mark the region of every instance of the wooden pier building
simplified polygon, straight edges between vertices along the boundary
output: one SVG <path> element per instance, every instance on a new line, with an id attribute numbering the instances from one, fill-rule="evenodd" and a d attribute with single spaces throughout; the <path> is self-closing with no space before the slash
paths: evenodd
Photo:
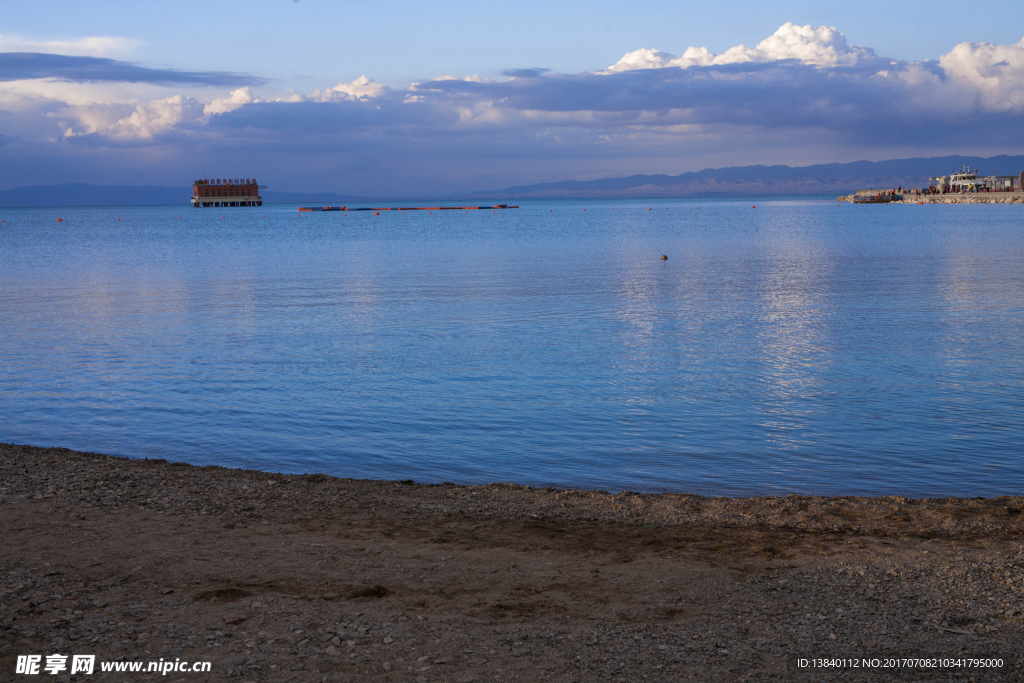
<path id="1" fill-rule="evenodd" d="M 260 186 L 255 179 L 203 179 L 194 181 L 192 203 L 193 207 L 239 207 L 262 206 L 262 199 L 259 194 L 260 188 L 265 190 L 266 186 Z"/>

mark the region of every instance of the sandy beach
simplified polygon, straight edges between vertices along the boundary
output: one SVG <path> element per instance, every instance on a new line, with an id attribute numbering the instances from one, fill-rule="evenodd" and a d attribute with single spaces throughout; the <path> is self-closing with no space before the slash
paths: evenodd
<path id="1" fill-rule="evenodd" d="M 4 549 L 0 558 L 0 680 L 31 680 L 14 674 L 18 654 L 89 653 L 101 660 L 209 660 L 211 673 L 93 674 L 110 680 L 398 681 L 945 680 L 1021 680 L 1024 498 L 932 499 L 785 496 L 743 499 L 526 488 L 512 485 L 459 486 L 274 474 L 0 444 L 0 525 Z M 843 670 L 798 665 L 814 658 L 878 659 L 880 665 Z M 893 668 L 887 658 L 952 658 L 958 665 Z M 1001 658 L 1002 667 L 974 668 L 965 658 Z"/>

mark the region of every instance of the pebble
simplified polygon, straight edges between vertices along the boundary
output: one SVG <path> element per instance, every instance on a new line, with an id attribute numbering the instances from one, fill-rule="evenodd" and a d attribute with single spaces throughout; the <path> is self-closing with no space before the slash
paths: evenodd
<path id="1" fill-rule="evenodd" d="M 178 586 L 175 599 L 157 600 L 159 569 L 134 556 L 90 574 L 24 553 L 1 568 L 0 581 L 4 637 L 46 648 L 77 639 L 102 653 L 161 648 L 153 657 L 207 652 L 220 668 L 239 667 L 238 680 L 266 679 L 263 669 L 301 671 L 296 681 L 346 680 L 368 672 L 370 650 L 339 652 L 340 645 L 385 643 L 390 661 L 371 665 L 426 682 L 410 669 L 446 664 L 460 673 L 432 675 L 447 680 L 608 680 L 619 674 L 628 680 L 684 680 L 686 667 L 698 667 L 709 680 L 741 680 L 736 671 L 756 674 L 756 680 L 783 680 L 784 674 L 769 667 L 802 656 L 882 655 L 899 650 L 936 652 L 965 647 L 980 652 L 1013 652 L 1024 648 L 1020 609 L 1024 570 L 1022 498 L 914 500 L 899 497 L 837 498 L 802 496 L 735 498 L 531 489 L 519 486 L 422 486 L 174 466 L 0 444 L 0 509 L 5 534 L 48 532 L 75 524 L 94 534 L 116 512 L 150 516 L 145 528 L 198 519 L 235 544 L 252 539 L 223 529 L 232 518 L 270 519 L 275 526 L 315 529 L 320 512 L 336 527 L 312 544 L 296 550 L 296 557 L 309 557 L 311 577 L 322 571 L 314 562 L 331 557 L 335 536 L 370 550 L 351 563 L 368 578 L 345 577 L 302 597 L 294 587 L 241 575 L 255 587 L 232 601 L 192 602 L 199 589 L 161 577 Z M 636 605 L 629 590 L 611 598 L 600 618 L 573 618 L 591 607 L 581 592 L 569 612 L 554 618 L 473 605 L 457 617 L 382 576 L 415 559 L 382 554 L 395 540 L 374 545 L 361 539 L 373 534 L 371 511 L 401 540 L 418 519 L 435 527 L 423 538 L 424 554 L 450 528 L 455 532 L 426 572 L 446 582 L 474 567 L 446 568 L 443 552 L 455 553 L 476 525 L 506 524 L 510 538 L 533 525 L 572 538 L 573 529 L 598 530 L 586 550 L 547 549 L 544 558 L 571 557 L 587 571 L 579 580 L 596 587 L 663 565 L 673 569 L 656 575 L 659 602 Z M 502 605 L 558 604 L 558 591 L 544 592 L 550 584 L 572 581 L 552 567 L 533 565 L 515 547 L 480 547 L 479 578 L 508 585 Z M 717 552 L 723 577 L 709 613 L 687 589 L 688 557 Z M 659 541 L 627 555 L 603 547 L 619 529 Z M 366 586 L 387 580 L 395 595 L 350 600 L 345 586 Z M 337 527 L 347 505 L 363 509 L 367 527 Z M 62 516 L 53 523 L 33 520 L 32 511 Z M 130 502 L 141 487 L 154 502 Z M 402 508 L 400 522 L 387 516 L 389 505 Z M 243 480 L 249 488 L 244 504 L 236 500 Z M 518 586 L 543 591 L 517 595 Z M 302 635 L 303 651 L 291 644 Z M 978 680 L 997 680 L 982 672 Z"/>

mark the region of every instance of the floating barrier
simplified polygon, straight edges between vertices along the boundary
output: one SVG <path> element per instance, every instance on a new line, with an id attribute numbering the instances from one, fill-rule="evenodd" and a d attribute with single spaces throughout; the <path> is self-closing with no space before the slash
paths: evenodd
<path id="1" fill-rule="evenodd" d="M 297 211 L 304 212 L 315 212 L 338 211 L 344 212 L 351 211 L 372 211 L 376 212 L 385 211 L 406 211 L 425 210 L 429 211 L 454 210 L 482 210 L 489 209 L 493 210 L 502 209 L 518 209 L 520 206 L 513 206 L 502 204 L 494 206 L 464 206 L 442 207 L 406 207 L 362 208 L 334 207 L 300 207 Z"/>

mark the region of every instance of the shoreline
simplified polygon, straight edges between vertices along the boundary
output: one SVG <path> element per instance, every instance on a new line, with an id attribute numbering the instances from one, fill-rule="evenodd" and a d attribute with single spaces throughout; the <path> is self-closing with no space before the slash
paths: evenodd
<path id="1" fill-rule="evenodd" d="M 207 473 L 271 484 L 329 483 L 347 490 L 358 489 L 392 505 L 399 501 L 423 512 L 457 506 L 462 513 L 570 521 L 602 521 L 623 524 L 670 526 L 783 528 L 817 532 L 866 533 L 909 533 L 956 537 L 966 535 L 999 533 L 1024 535 L 1024 495 L 915 497 L 896 494 L 866 495 L 708 495 L 692 493 L 617 491 L 534 486 L 502 482 L 486 484 L 422 483 L 411 480 L 355 479 L 318 473 L 296 474 L 261 470 L 112 455 L 54 447 L 0 443 L 0 459 L 12 450 L 85 459 L 123 473 L 138 467 L 164 467 L 197 474 Z M 117 499 L 111 506 L 96 500 L 92 506 L 131 509 L 131 503 Z M 225 511 L 217 508 L 190 512 L 204 514 Z M 55 498 L 55 494 L 44 493 L 40 500 Z M 144 504 L 135 509 L 160 509 Z"/>
<path id="2" fill-rule="evenodd" d="M 977 680 L 1020 680 L 1024 634 L 1024 498 L 785 497 L 715 498 L 684 494 L 609 493 L 497 484 L 479 486 L 342 479 L 320 475 L 290 475 L 123 458 L 60 449 L 0 444 L 0 520 L 5 538 L 0 591 L 0 672 L 12 673 L 15 654 L 90 651 L 101 657 L 210 659 L 216 680 L 524 680 L 846 680 L 857 671 L 799 669 L 799 657 L 1000 655 L 1007 663 L 999 671 L 972 670 Z M 953 670 L 860 671 L 871 680 L 948 680 Z"/>

